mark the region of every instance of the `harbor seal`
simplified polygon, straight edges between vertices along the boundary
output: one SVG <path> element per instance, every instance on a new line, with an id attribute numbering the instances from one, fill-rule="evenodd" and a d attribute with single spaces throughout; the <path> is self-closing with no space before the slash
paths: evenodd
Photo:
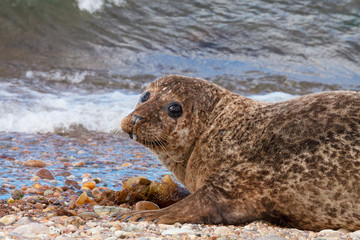
<path id="1" fill-rule="evenodd" d="M 149 84 L 136 106 L 134 111 L 122 120 L 120 128 L 132 138 L 150 149 L 159 159 L 192 194 L 188 197 L 166 208 L 150 211 L 132 211 L 116 217 L 121 220 L 132 221 L 145 220 L 168 224 L 177 223 L 232 224 L 242 224 L 257 220 L 264 220 L 278 225 L 308 230 L 335 229 L 343 228 L 351 230 L 360 229 L 360 91 L 339 91 L 310 94 L 279 103 L 267 103 L 253 100 L 231 92 L 205 80 L 177 75 L 171 75 L 159 79 Z"/>

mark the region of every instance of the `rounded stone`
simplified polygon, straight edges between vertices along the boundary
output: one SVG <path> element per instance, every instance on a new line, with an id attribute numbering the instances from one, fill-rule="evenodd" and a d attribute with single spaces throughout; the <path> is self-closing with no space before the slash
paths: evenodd
<path id="1" fill-rule="evenodd" d="M 136 203 L 135 208 L 136 211 L 147 210 L 155 210 L 160 209 L 158 205 L 152 202 L 148 201 L 140 201 Z"/>
<path id="2" fill-rule="evenodd" d="M 28 160 L 30 161 L 26 161 L 24 164 L 24 166 L 29 167 L 39 167 L 41 168 L 46 167 L 45 161 L 44 163 L 42 160 Z"/>
<path id="3" fill-rule="evenodd" d="M 48 170 L 44 168 L 42 169 L 40 169 L 36 174 L 36 176 L 38 176 L 42 179 L 46 179 L 53 180 L 55 179 L 52 173 Z"/>

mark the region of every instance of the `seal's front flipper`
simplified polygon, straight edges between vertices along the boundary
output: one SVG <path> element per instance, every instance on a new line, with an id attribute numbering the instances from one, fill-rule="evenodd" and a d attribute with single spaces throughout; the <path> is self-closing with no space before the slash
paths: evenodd
<path id="1" fill-rule="evenodd" d="M 120 214 L 115 220 L 136 222 L 139 221 L 151 221 L 163 224 L 173 224 L 177 222 L 182 223 L 215 224 L 239 224 L 244 223 L 258 219 L 253 211 L 247 212 L 244 208 L 247 204 L 241 204 L 239 205 L 229 199 L 223 198 L 223 196 L 217 192 L 213 192 L 205 188 L 203 188 L 198 191 L 178 202 L 166 208 L 157 210 L 141 211 L 132 211 Z"/>

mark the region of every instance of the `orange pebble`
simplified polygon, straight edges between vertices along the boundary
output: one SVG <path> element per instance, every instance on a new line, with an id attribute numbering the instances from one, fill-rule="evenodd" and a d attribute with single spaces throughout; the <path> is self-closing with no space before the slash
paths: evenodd
<path id="1" fill-rule="evenodd" d="M 94 189 L 96 185 L 94 181 L 92 181 L 84 183 L 82 187 L 85 187 L 90 189 L 90 190 Z"/>

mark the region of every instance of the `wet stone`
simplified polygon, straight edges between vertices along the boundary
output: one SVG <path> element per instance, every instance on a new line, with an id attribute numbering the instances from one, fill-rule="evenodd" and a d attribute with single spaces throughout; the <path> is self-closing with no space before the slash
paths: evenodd
<path id="1" fill-rule="evenodd" d="M 98 205 L 94 206 L 94 212 L 98 214 L 99 215 L 111 215 L 117 213 L 130 211 L 130 209 L 126 208 L 111 206 L 103 206 Z"/>
<path id="2" fill-rule="evenodd" d="M 99 216 L 99 215 L 93 212 L 81 212 L 83 213 L 79 213 L 78 216 L 85 220 L 96 218 L 100 217 Z"/>
<path id="3" fill-rule="evenodd" d="M 14 189 L 11 191 L 11 197 L 15 200 L 21 199 L 24 195 L 24 192 L 22 190 Z"/>
<path id="4" fill-rule="evenodd" d="M 42 160 L 28 160 L 30 161 L 26 161 L 24 164 L 24 166 L 29 167 L 39 167 L 41 168 L 46 167 L 45 161 L 44 163 Z"/>
<path id="5" fill-rule="evenodd" d="M 36 176 L 38 176 L 42 179 L 46 179 L 53 180 L 55 179 L 52 173 L 48 170 L 44 168 L 42 169 L 40 169 L 36 174 Z"/>

